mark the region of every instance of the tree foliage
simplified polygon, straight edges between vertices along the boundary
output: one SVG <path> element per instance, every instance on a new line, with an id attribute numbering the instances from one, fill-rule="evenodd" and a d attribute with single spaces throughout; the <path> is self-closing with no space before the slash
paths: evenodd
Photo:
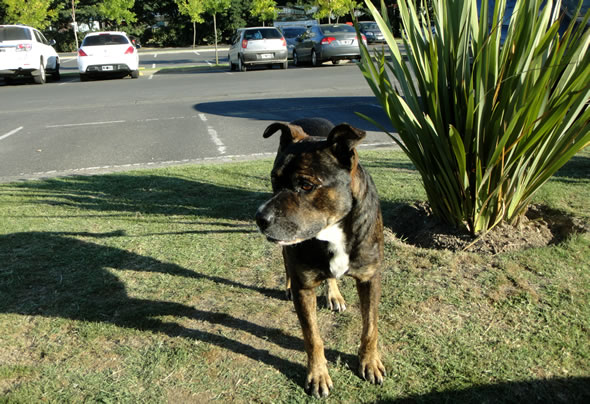
<path id="1" fill-rule="evenodd" d="M 276 19 L 278 12 L 276 7 L 277 5 L 274 0 L 253 0 L 250 10 L 252 15 L 260 18 L 260 20 L 264 22 L 269 21 Z"/>
<path id="2" fill-rule="evenodd" d="M 16 23 L 31 26 L 39 29 L 43 29 L 49 26 L 53 20 L 57 18 L 61 4 L 51 9 L 53 1 L 51 0 L 1 0 L 5 5 L 5 18 L 8 23 Z"/>
<path id="3" fill-rule="evenodd" d="M 118 26 L 124 21 L 128 24 L 136 21 L 137 19 L 135 13 L 131 10 L 134 4 L 135 0 L 102 0 L 99 6 L 99 10 L 102 15 L 107 19 L 115 22 Z"/>

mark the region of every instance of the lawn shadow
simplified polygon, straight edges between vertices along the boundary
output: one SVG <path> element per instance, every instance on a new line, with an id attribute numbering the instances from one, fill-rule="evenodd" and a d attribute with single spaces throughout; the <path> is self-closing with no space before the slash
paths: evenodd
<path id="1" fill-rule="evenodd" d="M 113 272 L 123 271 L 155 272 L 172 276 L 195 279 L 201 282 L 212 282 L 235 293 L 241 293 L 241 299 L 249 298 L 241 291 L 251 290 L 276 299 L 281 298 L 283 291 L 248 285 L 219 277 L 203 274 L 178 266 L 116 248 L 101 245 L 80 239 L 96 239 L 122 236 L 122 232 L 104 233 L 24 232 L 0 236 L 0 256 L 2 281 L 0 285 L 0 313 L 15 313 L 24 315 L 63 318 L 82 321 L 109 323 L 121 327 L 163 334 L 173 337 L 189 338 L 211 344 L 271 366 L 302 386 L 306 372 L 304 366 L 289 359 L 270 354 L 268 350 L 260 349 L 228 337 L 202 329 L 188 328 L 177 322 L 160 320 L 161 316 L 190 319 L 247 333 L 287 350 L 303 351 L 303 339 L 286 334 L 279 328 L 263 326 L 227 313 L 202 310 L 179 303 L 134 298 L 129 296 L 123 283 Z M 340 357 L 354 366 L 355 356 L 332 350 L 325 350 L 329 358 Z"/>
<path id="2" fill-rule="evenodd" d="M 494 403 L 499 404 L 536 403 L 540 404 L 551 403 L 562 404 L 585 403 L 590 402 L 590 377 L 572 377 L 570 378 L 557 378 L 519 381 L 477 386 L 460 390 L 453 390 L 429 393 L 422 395 L 415 395 L 399 399 L 400 398 L 383 399 L 376 402 L 380 403 L 404 404 L 433 403 Z"/>
<path id="3" fill-rule="evenodd" d="M 61 206 L 71 206 L 77 209 L 104 213 L 109 211 L 157 215 L 180 215 L 232 220 L 252 220 L 259 205 L 267 199 L 270 194 L 236 186 L 226 186 L 211 182 L 199 181 L 186 178 L 155 175 L 126 173 L 122 175 L 115 174 L 46 179 L 39 181 L 17 183 L 10 185 L 25 195 L 29 194 L 34 196 L 34 203 Z M 255 180 L 260 180 L 245 173 L 243 174 L 233 174 L 251 178 Z"/>

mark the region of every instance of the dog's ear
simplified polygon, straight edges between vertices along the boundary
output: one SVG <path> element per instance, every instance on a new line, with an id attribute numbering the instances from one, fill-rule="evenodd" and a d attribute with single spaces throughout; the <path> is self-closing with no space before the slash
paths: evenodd
<path id="1" fill-rule="evenodd" d="M 331 148 L 334 155 L 342 165 L 351 169 L 357 164 L 358 157 L 354 148 L 366 137 L 366 132 L 362 130 L 353 127 L 347 123 L 343 123 L 333 128 L 328 137 L 327 141 Z"/>
<path id="2" fill-rule="evenodd" d="M 279 151 L 285 149 L 289 145 L 296 142 L 300 141 L 308 136 L 300 126 L 285 123 L 275 122 L 267 127 L 263 134 L 264 139 L 269 137 L 279 130 L 281 131 L 281 135 L 280 142 Z"/>

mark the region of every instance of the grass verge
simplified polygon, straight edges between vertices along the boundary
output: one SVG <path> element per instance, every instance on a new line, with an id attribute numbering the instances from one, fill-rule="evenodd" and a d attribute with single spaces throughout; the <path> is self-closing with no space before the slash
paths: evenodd
<path id="1" fill-rule="evenodd" d="M 252 219 L 258 205 L 269 196 L 270 160 L 212 165 L 184 166 L 106 175 L 59 178 L 0 185 L 0 401 L 15 402 L 209 402 L 313 402 L 303 391 L 305 360 L 300 329 L 291 304 L 283 299 L 283 273 L 280 249 L 268 243 L 256 230 Z M 396 400 L 467 402 L 576 402 L 590 399 L 590 234 L 578 234 L 557 245 L 491 256 L 422 249 L 403 243 L 386 227 L 386 256 L 380 317 L 380 346 L 389 375 L 383 387 L 374 387 L 360 380 L 356 373 L 360 326 L 359 308 L 353 282 L 347 278 L 340 283 L 349 308 L 342 314 L 332 314 L 323 307 L 318 315 L 335 390 L 327 402 L 391 402 Z M 360 157 L 373 176 L 381 196 L 386 226 L 403 206 L 425 198 L 418 173 L 400 151 L 364 151 Z M 590 152 L 577 155 L 541 191 L 534 201 L 590 221 Z"/>

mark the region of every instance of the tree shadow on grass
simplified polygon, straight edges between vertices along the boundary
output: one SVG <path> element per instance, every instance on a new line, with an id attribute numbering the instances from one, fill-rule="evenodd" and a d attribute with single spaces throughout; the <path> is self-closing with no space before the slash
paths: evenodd
<path id="1" fill-rule="evenodd" d="M 10 186 L 21 191 L 22 195 L 31 195 L 32 203 L 62 206 L 71 206 L 77 209 L 100 212 L 122 212 L 160 215 L 183 215 L 233 220 L 252 220 L 258 207 L 270 194 L 236 186 L 226 186 L 210 182 L 192 180 L 186 178 L 158 175 L 138 175 L 127 173 L 123 175 L 107 175 L 82 176 L 48 179 L 39 181 L 16 183 Z M 249 174 L 233 174 L 245 176 Z"/>
<path id="2" fill-rule="evenodd" d="M 281 329 L 264 326 L 220 312 L 202 310 L 179 303 L 134 298 L 129 296 L 123 283 L 112 271 L 133 271 L 152 272 L 213 283 L 219 288 L 227 288 L 230 293 L 240 293 L 240 299 L 249 299 L 245 291 L 253 291 L 278 300 L 284 292 L 241 283 L 216 276 L 208 275 L 126 251 L 81 240 L 79 238 L 105 238 L 121 236 L 120 232 L 104 233 L 24 232 L 0 236 L 0 296 L 0 313 L 13 313 L 36 316 L 63 318 L 84 321 L 108 323 L 123 327 L 202 341 L 266 364 L 273 367 L 301 385 L 306 373 L 303 365 L 225 336 L 202 329 L 188 328 L 175 321 L 162 321 L 160 317 L 186 318 L 245 332 L 287 350 L 303 351 L 303 340 L 284 333 Z M 354 356 L 332 350 L 326 350 L 327 356 L 332 359 L 339 357 L 353 365 Z"/>

